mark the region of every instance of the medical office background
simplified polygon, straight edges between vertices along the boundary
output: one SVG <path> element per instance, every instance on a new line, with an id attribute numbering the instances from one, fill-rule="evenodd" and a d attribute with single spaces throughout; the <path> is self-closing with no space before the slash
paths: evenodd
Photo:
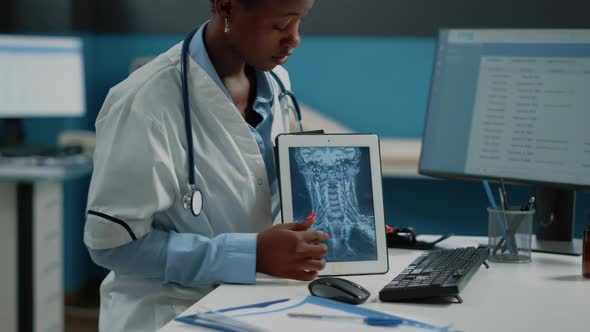
<path id="1" fill-rule="evenodd" d="M 303 104 L 355 131 L 377 133 L 383 138 L 420 140 L 427 103 L 437 32 L 440 27 L 590 28 L 588 1 L 508 0 L 317 0 L 312 12 L 302 25 L 302 43 L 286 65 L 291 75 L 293 90 Z M 79 36 L 83 38 L 87 112 L 82 118 L 34 118 L 25 120 L 27 142 L 33 144 L 57 143 L 57 136 L 64 131 L 94 130 L 94 121 L 109 89 L 127 76 L 134 61 L 154 56 L 181 40 L 185 33 L 209 17 L 209 0 L 3 0 L 0 6 L 0 33 Z M 480 182 L 397 176 L 383 178 L 386 223 L 392 226 L 412 226 L 420 233 L 450 233 L 470 235 L 483 235 L 487 234 L 486 198 Z M 107 272 L 92 263 L 82 242 L 86 197 L 90 178 L 66 182 L 64 196 L 64 286 L 67 295 L 83 289 L 90 281 L 100 280 Z M 590 193 L 577 193 L 575 236 L 579 238 L 590 210 Z M 510 185 L 508 190 L 515 201 L 524 201 L 531 192 L 531 187 Z"/>

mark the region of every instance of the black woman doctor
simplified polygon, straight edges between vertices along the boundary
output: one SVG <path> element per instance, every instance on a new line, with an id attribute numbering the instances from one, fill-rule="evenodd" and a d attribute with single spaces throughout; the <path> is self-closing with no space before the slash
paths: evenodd
<path id="1" fill-rule="evenodd" d="M 299 24 L 314 4 L 314 0 L 213 0 L 211 19 L 187 37 L 186 42 L 177 44 L 110 90 L 96 121 L 97 142 L 94 169 L 89 194 L 84 239 L 93 260 L 111 271 L 101 285 L 100 331 L 155 331 L 221 283 L 254 284 L 256 272 L 299 280 L 312 280 L 325 265 L 326 245 L 317 243 L 329 236 L 322 232 L 308 230 L 314 220 L 313 215 L 303 222 L 272 226 L 280 211 L 272 145 L 275 135 L 288 131 L 288 113 L 281 105 L 283 93 L 290 88 L 287 72 L 280 66 L 300 43 Z"/>

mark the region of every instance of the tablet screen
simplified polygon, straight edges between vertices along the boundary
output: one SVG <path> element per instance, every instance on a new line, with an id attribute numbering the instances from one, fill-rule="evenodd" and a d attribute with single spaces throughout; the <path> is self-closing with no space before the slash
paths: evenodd
<path id="1" fill-rule="evenodd" d="M 302 220 L 312 212 L 317 212 L 316 220 L 312 228 L 329 233 L 330 237 L 326 242 L 328 246 L 328 254 L 325 259 L 329 262 L 366 261 L 377 260 L 378 256 L 376 244 L 375 217 L 369 147 L 326 146 L 312 147 L 290 147 L 289 151 L 292 203 L 294 220 Z"/>

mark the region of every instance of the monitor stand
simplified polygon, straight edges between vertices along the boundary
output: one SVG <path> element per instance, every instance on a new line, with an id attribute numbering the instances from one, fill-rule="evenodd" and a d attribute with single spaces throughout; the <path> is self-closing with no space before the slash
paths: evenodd
<path id="1" fill-rule="evenodd" d="M 51 146 L 39 145 L 33 145 L 25 144 L 25 133 L 23 121 L 22 119 L 12 118 L 3 119 L 3 130 L 4 134 L 0 140 L 0 157 L 11 157 L 16 158 L 20 157 L 41 156 L 51 156 L 56 155 L 56 148 Z"/>
<path id="2" fill-rule="evenodd" d="M 532 243 L 532 251 L 536 252 L 558 254 L 576 256 L 582 256 L 583 246 L 581 239 L 573 239 L 570 241 L 562 241 L 540 240 L 535 236 L 533 236 Z"/>
<path id="3" fill-rule="evenodd" d="M 572 255 L 582 255 L 582 250 L 581 240 L 573 240 L 575 204 L 575 190 L 560 189 L 545 187 L 537 187 L 536 192 L 535 205 L 537 217 L 536 230 L 536 236 L 533 240 L 532 246 L 532 250 L 541 252 Z"/>
<path id="4" fill-rule="evenodd" d="M 4 146 L 15 146 L 19 145 L 24 144 L 25 138 L 24 131 L 24 127 L 21 119 L 13 118 L 7 118 L 3 120 L 4 128 L 4 134 L 2 138 L 1 145 Z"/>

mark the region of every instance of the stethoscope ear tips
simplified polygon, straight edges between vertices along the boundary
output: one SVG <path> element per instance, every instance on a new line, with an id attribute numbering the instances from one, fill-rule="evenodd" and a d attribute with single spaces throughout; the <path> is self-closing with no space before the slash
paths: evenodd
<path id="1" fill-rule="evenodd" d="M 183 205 L 186 210 L 190 209 L 191 213 L 195 216 L 199 216 L 202 210 L 203 202 L 203 198 L 202 194 L 200 190 L 193 190 L 183 196 Z"/>

